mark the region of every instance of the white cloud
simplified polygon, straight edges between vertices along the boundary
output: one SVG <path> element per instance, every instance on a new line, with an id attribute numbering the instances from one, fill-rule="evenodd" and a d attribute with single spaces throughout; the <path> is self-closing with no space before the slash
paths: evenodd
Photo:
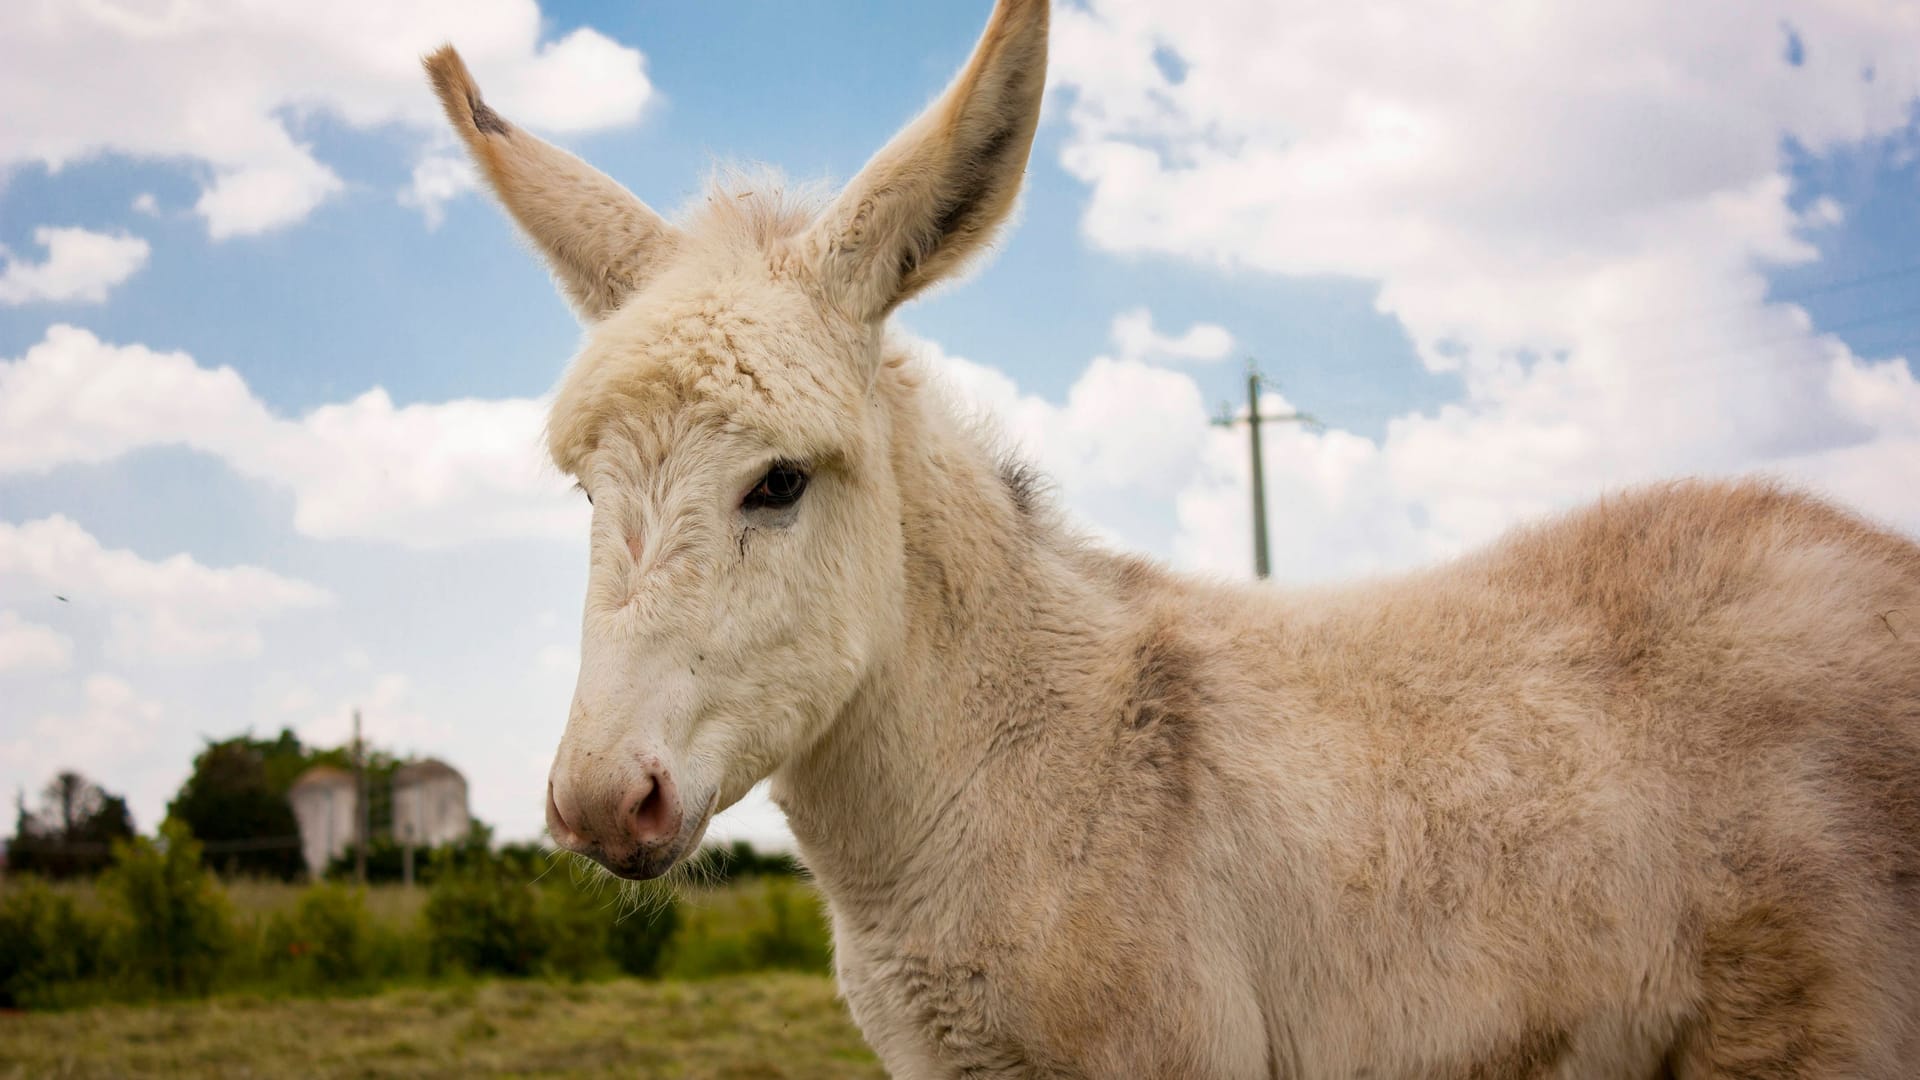
<path id="1" fill-rule="evenodd" d="M 1866 364 L 1831 342 L 1814 387 L 1834 415 L 1835 428 L 1781 429 L 1776 438 L 1744 438 L 1742 428 L 1642 402 L 1648 417 L 1621 411 L 1593 421 L 1590 384 L 1562 363 L 1529 373 L 1511 401 L 1462 404 L 1394 419 L 1380 441 L 1344 430 L 1268 424 L 1263 438 L 1272 559 L 1277 577 L 1298 581 L 1337 579 L 1390 571 L 1454 555 L 1516 523 L 1621 485 L 1690 470 L 1718 475 L 1761 470 L 1836 497 L 1876 518 L 1920 534 L 1920 385 L 1902 360 Z M 1082 528 L 1118 546 L 1157 553 L 1188 569 L 1245 577 L 1251 568 L 1249 464 L 1245 429 L 1209 429 L 1198 382 L 1184 372 L 1097 355 L 1058 404 L 1024 392 L 1004 372 L 944 353 L 935 342 L 914 341 L 925 363 L 965 411 L 990 417 L 993 429 L 1055 482 L 1061 502 Z M 1269 392 L 1262 409 L 1278 414 L 1295 408 L 1282 394 Z M 1662 430 L 1696 431 L 1697 444 Z M 1670 467 L 1682 453 L 1692 468 Z"/>
<path id="2" fill-rule="evenodd" d="M 141 192 L 134 197 L 130 204 L 130 208 L 135 212 L 147 216 L 158 216 L 160 211 L 156 197 L 150 192 Z"/>
<path id="3" fill-rule="evenodd" d="M 200 368 L 189 354 L 105 343 L 85 330 L 57 324 L 18 360 L 0 362 L 0 472 L 41 472 L 68 463 L 101 463 L 143 446 L 182 445 L 216 456 L 236 471 L 293 491 L 296 527 L 310 536 L 378 539 L 416 547 L 440 546 L 478 538 L 531 535 L 577 536 L 584 533 L 584 505 L 544 460 L 541 435 L 546 406 L 535 399 L 466 400 L 398 406 L 378 387 L 344 403 L 323 406 L 296 420 L 275 416 L 230 368 Z"/>
<path id="4" fill-rule="evenodd" d="M 996 369 L 947 354 L 934 342 L 914 340 L 923 361 L 963 409 L 989 418 L 993 429 L 1056 484 L 1058 498 L 1080 528 L 1118 547 L 1151 552 L 1193 569 L 1244 576 L 1251 565 L 1246 435 L 1210 428 L 1199 384 L 1185 372 L 1102 356 L 1093 358 L 1060 404 L 1021 391 L 1010 377 Z M 1269 504 L 1276 527 L 1275 551 L 1294 560 L 1290 568 L 1303 574 L 1364 570 L 1410 562 L 1430 552 L 1395 528 L 1392 506 L 1364 505 L 1352 496 L 1360 475 L 1379 471 L 1379 450 L 1371 441 L 1341 430 L 1315 434 L 1287 425 L 1266 428 Z M 1263 410 L 1278 413 L 1292 408 L 1282 395 L 1267 396 Z M 1301 512 L 1314 523 L 1308 530 L 1293 515 Z"/>
<path id="5" fill-rule="evenodd" d="M 146 240 L 122 233 L 99 233 L 80 227 L 40 227 L 33 230 L 34 244 L 47 250 L 46 260 L 34 263 L 0 250 L 5 266 L 0 271 L 0 305 L 19 305 L 36 302 L 104 303 L 109 291 L 129 278 L 146 264 L 151 250 Z"/>
<path id="6" fill-rule="evenodd" d="M 264 443 L 275 421 L 231 368 L 203 369 L 183 352 L 155 352 L 139 345 L 119 346 L 104 343 L 85 330 L 56 324 L 18 360 L 0 363 L 0 472 L 43 471 L 62 464 L 103 462 L 148 445 L 181 443 L 213 452 Z"/>
<path id="7" fill-rule="evenodd" d="M 634 123 L 654 93 L 641 54 L 587 28 L 543 43 L 541 11 L 534 0 L 448 0 L 403 4 L 356 0 L 316 4 L 261 4 L 238 0 L 181 0 L 156 7 L 26 0 L 0 7 L 0 103 L 10 121 L 0 129 L 0 168 L 33 161 L 55 168 L 108 153 L 189 162 L 206 178 L 196 207 L 215 238 L 256 233 L 294 223 L 343 186 L 340 177 L 296 136 L 302 119 L 320 113 L 357 129 L 396 124 L 435 132 L 443 122 L 420 73 L 419 57 L 448 40 L 458 45 L 501 112 L 531 127 L 565 135 Z M 88 72 L 86 93 L 70 92 L 74 71 Z"/>
<path id="8" fill-rule="evenodd" d="M 1378 441 L 1348 433 L 1271 429 L 1267 440 L 1277 573 L 1310 578 L 1407 565 L 1482 541 L 1516 520 L 1624 484 L 1678 474 L 1771 471 L 1815 485 L 1909 529 L 1920 528 L 1920 486 L 1910 482 L 1920 398 L 1904 360 L 1868 363 L 1817 331 L 1797 306 L 1766 302 L 1766 269 L 1815 257 L 1806 237 L 1845 218 L 1833 198 L 1794 211 L 1780 145 L 1790 139 L 1814 155 L 1876 139 L 1914 150 L 1913 107 L 1920 94 L 1920 29 L 1894 1 L 1822 8 L 1795 17 L 1807 51 L 1802 67 L 1783 62 L 1779 27 L 1732 4 L 1678 6 L 1642 0 L 1601 9 L 1574 3 L 1463 18 L 1455 9 L 1408 2 L 1354 8 L 1261 0 L 1209 0 L 1179 8 L 1143 0 L 1098 0 L 1061 10 L 1054 67 L 1071 128 L 1062 160 L 1091 189 L 1082 229 L 1097 247 L 1286 275 L 1347 275 L 1380 282 L 1379 307 L 1402 323 L 1425 365 L 1460 373 L 1464 398 L 1435 412 L 1397 417 Z M 1245 433 L 1211 433 L 1203 474 L 1179 496 L 1181 562 L 1246 572 Z"/>
<path id="9" fill-rule="evenodd" d="M 796 845 L 783 813 L 771 800 L 767 783 L 763 782 L 753 788 L 736 804 L 715 817 L 709 826 L 705 843 L 722 845 L 745 840 L 761 851 L 794 851 Z"/>
<path id="10" fill-rule="evenodd" d="M 59 769 L 73 768 L 92 778 L 112 780 L 117 765 L 132 761 L 153 742 L 156 725 L 165 712 L 160 705 L 139 695 L 123 678 L 100 672 L 85 679 L 78 709 L 45 712 L 14 732 L 15 737 L 0 743 L 0 762 L 14 769 L 41 768 L 50 774 Z"/>
<path id="11" fill-rule="evenodd" d="M 420 209 L 430 229 L 436 228 L 443 222 L 445 203 L 477 187 L 478 178 L 470 162 L 463 157 L 436 152 L 421 159 L 412 172 L 409 186 L 401 191 L 398 197 L 401 204 Z"/>
<path id="12" fill-rule="evenodd" d="M 1289 273 L 1418 274 L 1429 288 L 1435 271 L 1533 270 L 1576 279 L 1598 259 L 1633 254 L 1668 240 L 1661 227 L 1699 219 L 1716 199 L 1752 192 L 1779 171 L 1781 138 L 1791 136 L 1815 152 L 1903 128 L 1916 90 L 1915 27 L 1898 0 L 1809 11 L 1803 33 L 1821 45 L 1802 69 L 1779 63 L 1779 27 L 1729 3 L 1674 6 L 1647 0 L 1597 9 L 1573 3 L 1464 17 L 1457 9 L 1413 2 L 1374 4 L 1364 11 L 1264 0 L 1207 0 L 1185 7 L 1145 0 L 1096 0 L 1087 7 L 1062 9 L 1055 56 L 1056 81 L 1072 97 L 1066 165 L 1094 187 L 1085 226 L 1096 242 L 1116 249 L 1165 252 Z M 1765 216 L 1733 231 L 1737 254 L 1782 246 L 1775 217 Z M 1169 74 L 1155 58 L 1170 53 L 1186 70 Z M 1498 311 L 1475 307 L 1471 316 L 1500 325 Z M 1594 302 L 1577 291 L 1561 303 Z"/>
<path id="13" fill-rule="evenodd" d="M 327 747 L 349 745 L 353 735 L 353 717 L 357 711 L 362 717 L 362 736 L 371 744 L 406 753 L 431 745 L 447 745 L 454 732 L 446 722 L 428 718 L 415 700 L 415 688 L 404 674 L 389 672 L 377 677 L 324 710 L 317 711 L 295 725 L 296 734 L 310 745 Z"/>
<path id="14" fill-rule="evenodd" d="M 209 235 L 216 240 L 261 233 L 304 219 L 320 203 L 343 188 L 343 182 L 326 166 L 308 156 L 304 147 L 291 147 L 277 154 L 271 163 L 253 164 L 218 175 L 195 202 L 195 210 L 206 219 Z"/>
<path id="15" fill-rule="evenodd" d="M 319 697 L 312 688 L 304 685 L 299 685 L 287 689 L 281 696 L 277 704 L 278 711 L 283 714 L 304 714 L 312 711 L 319 703 Z"/>
<path id="16" fill-rule="evenodd" d="M 1116 316 L 1112 322 L 1111 337 L 1120 357 L 1129 360 L 1142 360 L 1155 357 L 1206 362 L 1224 359 L 1234 348 L 1234 338 L 1225 328 L 1213 323 L 1195 323 L 1178 337 L 1163 336 L 1155 328 L 1151 312 L 1145 308 L 1136 308 Z"/>
<path id="17" fill-rule="evenodd" d="M 295 526 L 311 536 L 374 538 L 416 547 L 432 547 L 501 536 L 544 535 L 574 537 L 585 533 L 585 506 L 546 461 L 542 436 L 546 405 L 537 399 L 469 399 L 399 407 L 378 387 L 346 403 L 321 407 L 298 421 L 276 421 L 269 444 L 249 463 L 249 447 L 230 448 L 221 453 L 232 467 L 289 487 L 296 496 Z"/>
<path id="18" fill-rule="evenodd" d="M 126 550 L 107 549 L 72 520 L 57 515 L 23 524 L 0 523 L 0 579 L 16 587 L 27 582 L 43 593 L 64 596 L 74 610 L 105 619 L 110 629 L 106 651 L 120 659 L 182 661 L 245 658 L 261 652 L 260 624 L 283 613 L 325 605 L 331 597 L 318 587 L 253 566 L 208 568 L 182 553 L 154 562 Z"/>
<path id="19" fill-rule="evenodd" d="M 1011 378 L 999 370 L 945 353 L 937 343 L 907 336 L 924 364 L 965 415 L 981 416 L 1011 448 L 1057 483 L 1059 499 L 1081 529 L 1112 542 L 1166 553 L 1159 534 L 1164 531 L 1166 506 L 1197 472 L 1207 440 L 1207 416 L 1199 386 L 1189 375 L 1133 360 L 1096 356 L 1058 404 L 1021 391 Z"/>
<path id="20" fill-rule="evenodd" d="M 98 673 L 88 676 L 79 689 L 79 698 L 0 727 L 0 770 L 19 786 L 32 790 L 61 770 L 73 769 L 129 800 L 137 827 L 152 828 L 159 820 L 167 797 L 182 778 L 172 772 L 172 766 L 186 767 L 187 746 L 168 730 L 169 712 L 163 705 L 145 696 L 116 674 Z"/>
<path id="21" fill-rule="evenodd" d="M 26 621 L 13 611 L 0 611 L 0 673 L 31 671 L 39 672 L 64 670 L 71 664 L 72 642 L 70 637 L 50 627 Z"/>
<path id="22" fill-rule="evenodd" d="M 1075 491 L 1092 492 L 1121 489 L 1172 494 L 1187 480 L 1203 442 L 1207 418 L 1198 385 L 1187 375 L 1135 361 L 1096 356 L 1069 390 L 1066 402 L 1059 405 L 1019 390 L 1015 381 L 997 369 L 946 353 L 936 342 L 909 338 L 926 366 L 956 399 L 963 411 L 987 416 L 1011 446 L 1051 475 L 1070 481 Z"/>

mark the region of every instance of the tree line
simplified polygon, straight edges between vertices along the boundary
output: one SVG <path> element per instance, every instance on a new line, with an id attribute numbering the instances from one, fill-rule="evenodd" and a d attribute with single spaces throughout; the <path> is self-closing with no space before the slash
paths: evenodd
<path id="1" fill-rule="evenodd" d="M 295 780 L 319 764 L 351 770 L 351 750 L 308 746 L 285 728 L 276 737 L 265 739 L 248 734 L 207 742 L 194 761 L 190 774 L 167 805 L 165 821 L 179 823 L 194 839 L 203 865 L 223 876 L 293 881 L 305 876 L 298 825 L 287 796 Z M 7 850 L 7 872 L 59 879 L 95 876 L 110 865 L 114 844 L 132 840 L 138 832 L 125 799 L 75 771 L 61 771 L 43 788 L 37 808 L 29 809 L 23 796 L 18 800 L 16 825 Z M 403 851 L 392 835 L 391 779 L 406 759 L 372 747 L 366 753 L 371 834 L 367 856 L 367 880 L 376 883 L 402 880 Z M 800 866 L 789 854 L 760 852 L 742 842 L 703 849 L 692 865 L 693 879 L 720 883 L 740 877 L 795 875 Z M 476 821 L 470 835 L 421 867 L 424 876 L 470 862 L 489 851 L 531 862 L 542 850 L 539 844 L 495 845 L 489 828 Z M 328 866 L 326 877 L 342 877 L 352 872 L 351 851 Z"/>
<path id="2" fill-rule="evenodd" d="M 198 840 L 206 864 L 224 875 L 292 880 L 305 873 L 297 825 L 287 794 L 295 779 L 319 763 L 351 769 L 351 752 L 344 748 L 326 749 L 304 745 L 292 731 L 283 729 L 276 738 L 264 739 L 248 734 L 208 742 L 195 758 L 189 776 L 167 805 L 166 820 L 180 822 Z M 44 787 L 37 809 L 29 809 L 23 796 L 18 800 L 16 823 L 7 851 L 7 871 L 60 878 L 96 875 L 109 864 L 113 842 L 133 839 L 137 831 L 124 799 L 75 771 L 62 771 Z M 366 762 L 370 790 L 387 791 L 392 774 L 403 762 L 390 752 L 372 750 Z M 369 808 L 376 830 L 391 824 L 391 800 L 374 799 Z"/>
<path id="3" fill-rule="evenodd" d="M 421 889 L 362 888 L 331 881 L 305 885 L 223 881 L 209 867 L 199 844 L 180 822 L 169 819 L 156 837 L 114 842 L 107 867 L 92 882 L 50 883 L 23 874 L 0 887 L 0 1008 L 70 1007 L 108 1001 L 172 1000 L 215 992 L 353 994 L 393 985 L 475 976 L 587 979 L 620 976 L 692 978 L 775 969 L 825 972 L 829 959 L 828 931 L 819 898 L 805 883 L 788 876 L 743 875 L 723 887 L 701 888 L 698 903 L 682 904 L 675 890 L 657 883 L 626 891 L 576 865 L 576 857 L 515 846 L 492 848 L 481 837 L 435 850 Z"/>

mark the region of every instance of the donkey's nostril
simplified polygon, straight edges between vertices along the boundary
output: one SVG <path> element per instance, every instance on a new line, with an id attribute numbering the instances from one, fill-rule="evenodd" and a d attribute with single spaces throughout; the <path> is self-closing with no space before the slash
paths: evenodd
<path id="1" fill-rule="evenodd" d="M 651 844 L 670 837 L 677 832 L 679 823 L 675 820 L 671 784 L 663 775 L 648 773 L 629 795 L 623 808 L 623 817 L 636 840 L 643 844 Z"/>

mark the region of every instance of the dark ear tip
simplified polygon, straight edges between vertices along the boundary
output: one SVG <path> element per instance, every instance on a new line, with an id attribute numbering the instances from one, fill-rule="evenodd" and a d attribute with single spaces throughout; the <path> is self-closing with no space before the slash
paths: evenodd
<path id="1" fill-rule="evenodd" d="M 458 127 L 469 127 L 483 135 L 506 135 L 510 130 L 505 121 L 484 102 L 478 87 L 456 49 L 449 43 L 422 58 L 422 63 L 451 121 Z"/>

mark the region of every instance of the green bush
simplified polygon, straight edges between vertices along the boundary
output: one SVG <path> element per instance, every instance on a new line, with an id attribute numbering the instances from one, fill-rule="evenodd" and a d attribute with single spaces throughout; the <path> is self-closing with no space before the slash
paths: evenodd
<path id="1" fill-rule="evenodd" d="M 442 874 L 432 887 L 424 915 L 435 970 L 457 969 L 476 974 L 526 975 L 540 969 L 550 943 L 539 911 L 537 886 L 520 883 L 499 870 L 482 868 L 465 872 Z"/>
<path id="2" fill-rule="evenodd" d="M 601 889 L 562 880 L 540 886 L 538 908 L 547 947 L 544 966 L 548 972 L 576 980 L 614 973 L 617 968 L 609 948 L 616 913 Z"/>
<path id="3" fill-rule="evenodd" d="M 70 896 L 57 892 L 36 878 L 24 877 L 11 880 L 0 898 L 0 1006 L 15 1007 L 44 1003 L 50 996 L 96 976 L 100 969 L 105 935 L 97 920 L 83 914 Z"/>
<path id="4" fill-rule="evenodd" d="M 162 826 L 160 843 L 140 838 L 114 846 L 114 863 L 100 876 L 100 890 L 110 905 L 114 923 L 109 941 L 109 952 L 125 977 L 166 993 L 208 993 L 232 943 L 229 907 L 212 875 L 201 867 L 201 848 L 185 825 L 171 821 Z"/>
<path id="5" fill-rule="evenodd" d="M 387 981 L 424 978 L 433 972 L 432 942 L 410 925 L 375 920 L 370 931 L 367 951 L 369 975 L 375 981 Z"/>
<path id="6" fill-rule="evenodd" d="M 684 908 L 679 928 L 669 945 L 663 967 L 666 974 L 685 979 L 765 970 L 772 968 L 824 972 L 830 968 L 830 934 L 818 896 L 802 881 L 771 877 L 710 894 Z"/>
<path id="7" fill-rule="evenodd" d="M 643 897 L 636 908 L 621 913 L 609 931 L 609 950 L 618 968 L 625 974 L 644 977 L 657 977 L 662 973 L 667 947 L 679 927 L 679 909 L 672 897 L 664 892 L 657 895 Z"/>
<path id="8" fill-rule="evenodd" d="M 443 874 L 471 872 L 484 867 L 499 869 L 528 880 L 540 875 L 549 854 L 537 844 L 510 844 L 492 847 L 490 829 L 476 822 L 469 836 L 459 841 L 431 847 L 416 845 L 414 852 L 415 883 L 429 886 Z M 399 842 L 389 835 L 379 835 L 369 841 L 366 862 L 366 881 L 370 884 L 390 884 L 404 881 L 405 852 Z M 351 879 L 357 871 L 356 853 L 350 849 L 329 861 L 324 877 L 337 880 Z"/>
<path id="9" fill-rule="evenodd" d="M 704 846 L 687 861 L 686 877 L 690 880 L 700 882 L 712 887 L 718 887 L 747 879 L 763 877 L 799 877 L 803 873 L 800 863 L 793 855 L 781 852 L 763 853 L 757 850 L 747 841 L 737 840 L 728 845 Z"/>
<path id="10" fill-rule="evenodd" d="M 831 967 L 831 934 L 819 896 L 811 889 L 790 879 L 773 879 L 765 882 L 763 892 L 768 920 L 757 936 L 757 956 L 760 968 L 826 972 Z"/>
<path id="11" fill-rule="evenodd" d="M 350 984 L 364 980 L 369 973 L 369 921 L 363 891 L 333 884 L 318 884 L 308 889 L 302 896 L 291 923 L 296 936 L 290 947 L 301 967 L 306 981 L 322 985 Z"/>
<path id="12" fill-rule="evenodd" d="M 368 844 L 365 866 L 366 882 L 383 884 L 403 881 L 404 853 L 402 847 L 391 835 L 372 836 Z M 329 879 L 346 880 L 354 877 L 358 863 L 356 853 L 352 847 L 330 859 L 324 870 L 324 876 Z M 416 880 L 425 883 L 430 876 L 424 872 L 431 861 L 431 849 L 416 846 Z"/>
<path id="13" fill-rule="evenodd" d="M 819 898 L 804 880 L 785 876 L 746 877 L 719 889 L 692 888 L 682 903 L 659 885 L 613 887 L 609 879 L 575 880 L 546 854 L 531 849 L 492 858 L 480 842 L 460 847 L 457 858 L 436 859 L 436 880 L 430 889 L 364 888 L 327 884 L 305 887 L 246 880 L 221 888 L 201 866 L 198 844 L 184 826 L 169 823 L 159 842 L 138 840 L 115 849 L 113 864 L 87 894 L 83 887 L 48 886 L 29 877 L 9 881 L 0 893 L 0 1005 L 63 1007 L 101 1001 L 204 992 L 327 993 L 456 973 L 511 976 L 544 975 L 583 980 L 616 974 L 696 978 L 777 968 L 825 972 L 829 964 L 828 930 Z"/>
<path id="14" fill-rule="evenodd" d="M 536 843 L 510 843 L 494 845 L 490 827 L 475 820 L 464 839 L 417 852 L 416 882 L 428 886 L 448 874 L 497 873 L 526 883 L 541 878 L 551 869 L 555 853 Z M 369 857 L 379 854 L 380 846 L 376 841 Z M 351 863 L 335 863 L 343 871 Z M 369 877 L 374 874 L 370 864 Z"/>

